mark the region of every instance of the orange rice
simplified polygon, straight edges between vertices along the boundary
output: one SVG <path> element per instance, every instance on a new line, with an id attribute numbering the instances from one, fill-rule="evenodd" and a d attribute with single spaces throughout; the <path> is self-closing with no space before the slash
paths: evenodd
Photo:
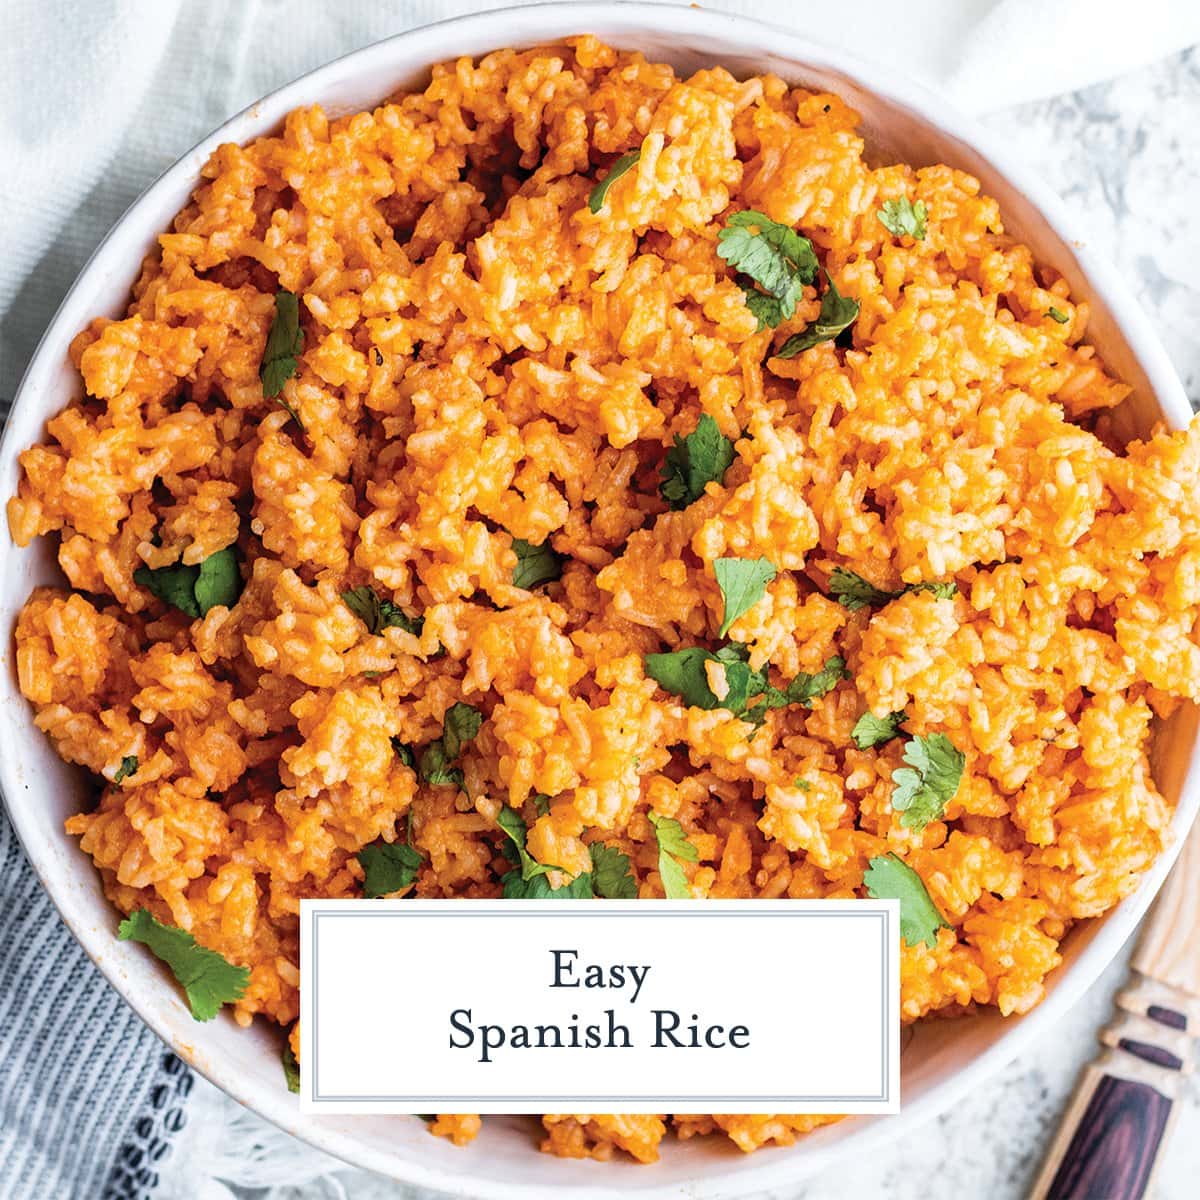
<path id="1" fill-rule="evenodd" d="M 60 755 L 100 778 L 98 805 L 68 821 L 120 911 L 145 907 L 252 972 L 235 1018 L 297 1019 L 299 899 L 362 894 L 361 846 L 412 835 L 426 857 L 415 895 L 493 897 L 507 868 L 495 815 L 505 803 L 523 811 L 533 857 L 577 872 L 598 836 L 630 855 L 642 898 L 662 896 L 650 811 L 679 818 L 700 859 L 683 865 L 693 897 L 861 897 L 868 859 L 892 851 L 917 871 L 950 927 L 902 953 L 904 1019 L 990 1006 L 1018 1014 L 1038 1003 L 1067 928 L 1125 897 L 1161 849 L 1170 813 L 1146 761 L 1153 719 L 1198 696 L 1200 583 L 1200 428 L 1121 445 L 1105 413 L 1128 394 L 1085 341 L 1089 307 L 1005 233 L 1000 211 L 972 177 L 949 167 L 867 166 L 854 112 L 836 97 L 713 69 L 680 81 L 670 69 L 581 36 L 564 45 L 440 65 L 426 89 L 332 122 L 317 106 L 292 112 L 279 135 L 221 148 L 139 276 L 124 320 L 95 320 L 71 345 L 86 390 L 48 423 L 46 442 L 28 450 L 7 518 L 18 543 L 57 533 L 67 588 L 40 588 L 23 608 L 16 635 L 20 685 Z M 711 564 L 721 556 L 770 558 L 779 574 L 729 634 L 784 681 L 841 654 L 850 676 L 813 705 L 772 710 L 758 732 L 726 710 L 689 708 L 644 674 L 643 654 L 715 641 L 722 607 Z M 849 350 L 827 341 L 785 362 L 770 350 L 818 315 L 814 287 L 778 331 L 760 331 L 716 242 L 728 213 L 756 208 L 808 236 L 841 292 L 862 304 Z M 722 1130 L 742 1149 L 789 1141 L 827 1117 L 546 1116 L 546 1148 L 561 1155 L 655 1159 L 661 1138 Z M 859 751 L 849 732 L 865 709 L 908 712 L 907 735 L 944 732 L 966 756 L 966 773 L 942 819 L 915 833 L 889 804 L 904 739 Z M 198 562 L 236 543 L 246 584 L 238 602 L 191 621 L 132 581 L 136 567 Z M 670 512 L 656 490 L 664 451 L 707 412 L 738 445 L 733 466 L 690 507 Z M 428 744 L 458 700 L 486 717 L 462 759 L 465 788 L 421 784 L 390 743 Z M 308 432 L 261 390 L 259 367 L 279 288 L 300 295 L 305 352 L 283 395 Z M 956 580 L 954 599 L 919 591 L 852 613 L 825 594 L 839 564 L 890 590 L 924 580 Z M 550 542 L 566 563 L 562 579 L 530 592 L 513 586 L 513 538 Z M 425 623 L 371 635 L 338 594 L 365 583 Z M 904 196 L 928 206 L 926 238 L 896 237 L 877 218 L 882 201 Z M 619 154 L 641 145 L 641 160 L 591 213 L 587 196 Z M 433 1132 L 467 1141 L 479 1118 L 441 1116 Z M 111 782 L 128 755 L 139 765 L 119 787 Z"/>

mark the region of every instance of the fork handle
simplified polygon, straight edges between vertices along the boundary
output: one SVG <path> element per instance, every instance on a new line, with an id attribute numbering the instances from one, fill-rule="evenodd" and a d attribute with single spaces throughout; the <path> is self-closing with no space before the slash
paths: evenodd
<path id="1" fill-rule="evenodd" d="M 1100 1035 L 1105 1047 L 1096 1061 L 1086 1067 L 1030 1196 L 1030 1200 L 1142 1200 L 1150 1194 L 1151 1183 L 1178 1111 L 1181 1086 L 1191 1067 L 1192 1041 L 1200 1031 L 1200 1007 L 1195 999 L 1161 982 L 1134 974 L 1133 985 L 1117 996 L 1118 1019 Z"/>

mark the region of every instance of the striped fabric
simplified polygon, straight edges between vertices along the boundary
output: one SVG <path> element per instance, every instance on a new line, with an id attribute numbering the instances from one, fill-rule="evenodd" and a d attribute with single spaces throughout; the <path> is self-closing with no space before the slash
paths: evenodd
<path id="1" fill-rule="evenodd" d="M 126 1006 L 69 934 L 29 866 L 6 816 L 0 818 L 0 1200 L 143 1200 L 155 1185 L 155 1166 L 169 1155 L 169 1139 L 184 1123 L 183 1101 L 191 1087 L 191 1073 Z"/>

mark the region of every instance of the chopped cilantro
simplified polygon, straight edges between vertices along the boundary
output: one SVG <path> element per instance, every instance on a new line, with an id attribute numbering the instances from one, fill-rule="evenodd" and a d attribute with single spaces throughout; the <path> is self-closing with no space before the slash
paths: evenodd
<path id="1" fill-rule="evenodd" d="M 193 618 L 202 617 L 212 608 L 219 605 L 231 608 L 237 601 L 243 587 L 235 547 L 229 546 L 211 555 L 199 564 L 177 564 L 153 569 L 143 565 L 134 571 L 133 580 L 161 600 Z"/>
<path id="2" fill-rule="evenodd" d="M 299 1065 L 291 1046 L 289 1037 L 285 1037 L 281 1055 L 281 1060 L 288 1091 L 292 1093 L 300 1093 L 300 1082 Z"/>
<path id="3" fill-rule="evenodd" d="M 366 898 L 378 898 L 407 888 L 414 882 L 425 856 L 412 845 L 397 842 L 389 843 L 381 838 L 360 848 L 356 857 L 364 872 L 363 892 Z"/>
<path id="4" fill-rule="evenodd" d="M 796 777 L 793 781 L 793 786 L 807 793 L 811 791 L 812 784 L 801 777 Z"/>
<path id="5" fill-rule="evenodd" d="M 695 429 L 685 437 L 675 436 L 673 448 L 667 451 L 661 470 L 662 482 L 660 492 L 672 509 L 684 509 L 704 495 L 707 482 L 722 482 L 726 471 L 735 457 L 734 442 L 722 435 L 715 419 L 705 412 L 699 418 Z"/>
<path id="6" fill-rule="evenodd" d="M 443 742 L 449 759 L 453 760 L 458 758 L 464 746 L 478 734 L 484 717 L 480 711 L 462 702 L 457 702 L 447 710 L 443 720 Z"/>
<path id="7" fill-rule="evenodd" d="M 755 725 L 761 724 L 766 711 L 797 703 L 809 704 L 832 689 L 846 675 L 844 661 L 839 657 L 830 657 L 820 672 L 813 674 L 801 673 L 783 690 L 770 685 L 765 667 L 754 671 L 748 664 L 748 650 L 734 643 L 713 653 L 701 647 L 644 656 L 644 671 L 667 691 L 680 697 L 689 706 L 709 710 L 722 707 Z M 709 687 L 706 666 L 710 662 L 720 663 L 724 668 L 727 691 L 723 699 L 718 699 Z M 754 705 L 749 702 L 759 697 Z"/>
<path id="8" fill-rule="evenodd" d="M 129 755 L 122 758 L 120 765 L 113 777 L 112 781 L 113 785 L 119 785 L 127 778 L 137 772 L 138 768 L 138 757 L 135 755 Z"/>
<path id="9" fill-rule="evenodd" d="M 220 954 L 199 944 L 190 933 L 177 927 L 161 923 L 146 909 L 138 908 L 119 924 L 118 933 L 119 940 L 134 940 L 144 944 L 167 965 L 184 989 L 192 1015 L 196 1020 L 207 1021 L 213 1018 L 224 1004 L 234 1002 L 242 997 L 249 982 L 250 967 L 232 965 Z"/>
<path id="10" fill-rule="evenodd" d="M 819 265 L 811 242 L 788 226 L 775 222 L 760 211 L 748 210 L 731 214 L 718 236 L 717 254 L 735 270 L 748 277 L 763 290 L 758 292 L 743 281 L 739 281 L 747 298 L 747 303 L 759 322 L 759 328 L 772 327 L 793 316 L 804 288 L 815 280 Z M 750 299 L 753 294 L 762 299 Z"/>
<path id="11" fill-rule="evenodd" d="M 298 356 L 303 352 L 304 338 L 299 322 L 299 303 L 297 295 L 282 289 L 275 296 L 275 315 L 267 338 L 259 371 L 264 397 L 277 398 L 287 380 L 291 378 L 298 366 Z M 297 423 L 303 426 L 292 408 L 284 404 Z"/>
<path id="12" fill-rule="evenodd" d="M 720 558 L 714 562 L 714 573 L 724 599 L 724 614 L 717 636 L 724 638 L 732 624 L 750 608 L 763 598 L 766 585 L 776 577 L 776 568 L 767 558 L 762 557 L 753 560 L 734 558 Z"/>
<path id="13" fill-rule="evenodd" d="M 932 821 L 940 819 L 947 804 L 956 793 L 965 765 L 965 757 L 944 734 L 936 733 L 926 737 L 918 736 L 908 742 L 902 756 L 908 767 L 896 769 L 892 776 L 894 787 L 891 799 L 892 808 L 901 813 L 901 825 L 920 832 Z"/>
<path id="14" fill-rule="evenodd" d="M 562 560 L 547 541 L 535 545 L 523 539 L 512 538 L 512 548 L 517 556 L 517 563 L 513 571 L 512 581 L 513 586 L 527 590 L 531 590 L 541 584 L 562 578 Z"/>
<path id="15" fill-rule="evenodd" d="M 598 214 L 604 205 L 610 186 L 640 161 L 641 147 L 620 156 L 613 164 L 604 179 L 597 183 L 592 189 L 588 199 L 588 207 L 593 214 Z"/>
<path id="16" fill-rule="evenodd" d="M 1065 324 L 1070 320 L 1069 315 L 1056 307 L 1051 306 L 1047 311 L 1047 315 L 1056 322 L 1060 324 Z"/>
<path id="17" fill-rule="evenodd" d="M 409 618 L 400 607 L 389 600 L 383 599 L 367 584 L 341 592 L 341 598 L 346 605 L 363 623 L 370 634 L 377 635 L 389 627 L 399 627 L 411 634 L 420 636 L 423 625 L 423 618 Z"/>
<path id="18" fill-rule="evenodd" d="M 508 899 L 593 899 L 592 878 L 589 872 L 584 872 L 563 886 L 553 888 L 544 875 L 539 875 L 527 881 L 523 880 L 520 869 L 514 868 L 502 877 L 502 897 Z"/>
<path id="19" fill-rule="evenodd" d="M 400 740 L 398 736 L 391 736 L 390 741 L 391 745 L 396 755 L 404 766 L 414 769 L 416 760 L 412 748 Z"/>
<path id="20" fill-rule="evenodd" d="M 841 295 L 832 278 L 826 273 L 827 287 L 822 297 L 821 307 L 817 319 L 804 330 L 789 337 L 775 353 L 775 357 L 789 359 L 822 342 L 834 339 L 852 324 L 859 314 L 860 306 L 856 300 Z"/>
<path id="21" fill-rule="evenodd" d="M 424 781 L 432 785 L 452 785 L 462 788 L 464 781 L 463 771 L 451 765 L 460 755 L 465 744 L 476 736 L 484 718 L 479 711 L 462 702 L 457 702 L 447 710 L 443 720 L 443 736 L 427 746 L 421 751 L 418 762 L 418 772 Z"/>
<path id="22" fill-rule="evenodd" d="M 869 896 L 875 899 L 896 899 L 900 901 L 900 917 L 901 935 L 905 943 L 912 946 L 922 942 L 930 946 L 936 945 L 938 929 L 950 927 L 932 901 L 919 875 L 894 853 L 871 858 L 863 880 Z"/>
<path id="23" fill-rule="evenodd" d="M 539 817 L 545 815 L 549 812 L 551 804 L 551 797 L 545 794 L 537 793 L 532 798 L 536 813 Z"/>
<path id="24" fill-rule="evenodd" d="M 836 567 L 831 573 L 829 582 L 830 594 L 850 611 L 857 611 L 864 607 L 879 607 L 907 593 L 927 591 L 942 599 L 952 599 L 957 593 L 957 585 L 955 581 L 937 582 L 924 582 L 908 585 L 896 591 L 880 589 L 858 574 L 841 567 Z"/>
<path id="25" fill-rule="evenodd" d="M 878 218 L 888 231 L 898 237 L 907 235 L 917 240 L 923 240 L 926 232 L 927 209 L 923 201 L 911 202 L 906 196 L 898 199 L 886 200 L 878 211 Z"/>
<path id="26" fill-rule="evenodd" d="M 694 862 L 698 861 L 698 852 L 676 819 L 661 816 L 651 810 L 649 818 L 654 830 L 659 849 L 658 866 L 666 898 L 671 899 L 691 899 L 690 887 L 685 873 L 679 864 L 678 859 Z"/>
<path id="27" fill-rule="evenodd" d="M 884 744 L 901 735 L 902 726 L 907 719 L 907 714 L 903 711 L 896 711 L 883 718 L 878 717 L 868 709 L 857 721 L 851 732 L 852 740 L 859 749 L 866 749 Z"/>
<path id="28" fill-rule="evenodd" d="M 551 864 L 542 864 L 531 857 L 526 848 L 527 828 L 519 812 L 505 805 L 501 809 L 497 818 L 497 823 L 510 840 L 511 845 L 515 849 L 522 882 L 526 883 L 535 878 L 553 871 L 564 871 L 561 867 Z"/>
<path id="29" fill-rule="evenodd" d="M 592 861 L 591 879 L 594 892 L 601 897 L 612 899 L 632 899 L 637 897 L 638 885 L 632 873 L 632 862 L 625 853 L 602 842 L 593 842 L 589 848 Z"/>

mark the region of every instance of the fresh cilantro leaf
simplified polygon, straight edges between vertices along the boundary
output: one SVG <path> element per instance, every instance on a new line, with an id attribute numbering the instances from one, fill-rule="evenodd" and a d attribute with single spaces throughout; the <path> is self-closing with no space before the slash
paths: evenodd
<path id="1" fill-rule="evenodd" d="M 408 887 L 415 881 L 424 858 L 423 854 L 411 845 L 397 842 L 389 843 L 381 838 L 360 848 L 356 857 L 365 874 L 363 889 L 365 898 L 376 898 L 396 892 Z"/>
<path id="2" fill-rule="evenodd" d="M 839 566 L 832 571 L 829 581 L 830 594 L 851 612 L 869 606 L 880 606 L 897 597 L 901 593 L 888 591 L 878 588 L 856 573 Z"/>
<path id="3" fill-rule="evenodd" d="M 480 711 L 462 702 L 457 702 L 447 710 L 443 720 L 443 741 L 448 758 L 453 761 L 459 757 L 464 746 L 478 734 L 484 717 Z"/>
<path id="4" fill-rule="evenodd" d="M 447 755 L 442 740 L 438 739 L 424 748 L 421 752 L 418 762 L 418 773 L 423 781 L 434 786 L 452 785 L 461 789 L 464 785 L 465 779 L 462 769 L 451 766 L 451 761 Z"/>
<path id="5" fill-rule="evenodd" d="M 113 785 L 119 785 L 128 777 L 136 773 L 138 769 L 138 757 L 135 755 L 129 755 L 122 758 L 120 765 L 113 777 L 112 781 Z"/>
<path id="6" fill-rule="evenodd" d="M 585 872 L 576 877 L 567 884 L 556 888 L 551 886 L 544 875 L 537 875 L 527 881 L 523 879 L 520 869 L 514 868 L 501 878 L 503 899 L 593 899 L 592 879 L 590 872 Z"/>
<path id="7" fill-rule="evenodd" d="M 765 329 L 777 327 L 784 319 L 781 302 L 777 298 L 759 290 L 753 284 L 739 279 L 739 285 L 743 290 L 746 306 L 757 319 L 757 332 L 761 332 Z"/>
<path id="8" fill-rule="evenodd" d="M 722 435 L 715 419 L 705 412 L 700 416 L 693 432 L 684 437 L 675 435 L 673 448 L 667 451 L 660 471 L 663 481 L 660 487 L 661 495 L 674 510 L 686 508 L 702 496 L 708 482 L 722 483 L 726 471 L 735 457 L 734 442 Z"/>
<path id="9" fill-rule="evenodd" d="M 900 901 L 900 915 L 901 935 L 905 943 L 911 946 L 923 942 L 929 946 L 936 945 L 938 929 L 950 927 L 932 901 L 919 875 L 894 853 L 871 858 L 863 880 L 869 896 L 875 899 L 896 899 Z"/>
<path id="10" fill-rule="evenodd" d="M 884 744 L 901 735 L 902 726 L 907 719 L 907 714 L 903 711 L 896 711 L 883 718 L 878 717 L 868 709 L 857 721 L 851 732 L 852 739 L 857 747 L 863 750 Z"/>
<path id="11" fill-rule="evenodd" d="M 896 769 L 892 776 L 894 788 L 891 798 L 892 809 L 902 813 L 901 824 L 920 832 L 932 821 L 940 819 L 947 804 L 956 793 L 965 765 L 965 757 L 944 734 L 936 733 L 926 737 L 918 736 L 907 742 L 902 758 L 910 767 Z"/>
<path id="12" fill-rule="evenodd" d="M 242 582 L 235 549 L 231 546 L 214 553 L 199 564 L 199 573 L 194 585 L 194 598 L 202 616 L 212 608 L 218 606 L 233 607 L 242 591 Z"/>
<path id="13" fill-rule="evenodd" d="M 237 601 L 243 587 L 235 547 L 229 546 L 211 555 L 199 564 L 176 564 L 160 568 L 139 567 L 134 571 L 133 580 L 161 600 L 193 618 L 201 617 L 218 604 L 231 608 Z"/>
<path id="14" fill-rule="evenodd" d="M 923 201 L 912 202 L 906 197 L 885 201 L 877 214 L 879 219 L 888 231 L 898 237 L 907 235 L 917 240 L 923 240 L 926 232 L 927 209 Z"/>
<path id="15" fill-rule="evenodd" d="M 526 848 L 527 828 L 519 812 L 505 805 L 501 809 L 497 817 L 497 823 L 510 840 L 512 847 L 516 850 L 522 883 L 527 883 L 536 877 L 545 875 L 552 871 L 560 871 L 564 869 L 553 864 L 542 864 L 530 856 Z"/>
<path id="16" fill-rule="evenodd" d="M 291 1046 L 289 1037 L 285 1037 L 281 1055 L 281 1060 L 288 1091 L 292 1093 L 300 1093 L 300 1082 L 299 1065 Z"/>
<path id="17" fill-rule="evenodd" d="M 822 297 L 821 307 L 816 321 L 802 331 L 789 337 L 775 354 L 777 358 L 788 359 L 822 342 L 834 339 L 852 324 L 859 314 L 860 306 L 856 300 L 841 295 L 832 278 L 826 273 L 827 287 Z"/>
<path id="18" fill-rule="evenodd" d="M 589 848 L 593 866 L 591 872 L 593 891 L 601 897 L 613 899 L 630 899 L 638 897 L 638 885 L 632 874 L 631 859 L 623 852 L 602 842 L 593 842 Z"/>
<path id="19" fill-rule="evenodd" d="M 562 559 L 553 549 L 548 540 L 536 545 L 519 538 L 512 538 L 512 547 L 517 556 L 517 563 L 513 571 L 512 581 L 513 586 L 527 590 L 531 590 L 541 584 L 562 578 Z"/>
<path id="20" fill-rule="evenodd" d="M 603 206 L 611 185 L 640 161 L 641 147 L 622 155 L 615 161 L 604 179 L 597 183 L 591 191 L 588 201 L 588 207 L 593 214 L 598 214 Z"/>
<path id="21" fill-rule="evenodd" d="M 828 693 L 842 680 L 850 677 L 843 659 L 839 656 L 831 656 L 817 673 L 809 674 L 800 672 L 784 691 L 785 704 L 802 703 L 811 708 L 813 702 Z M 771 707 L 783 707 L 782 703 Z"/>
<path id="22" fill-rule="evenodd" d="M 369 585 L 361 585 L 341 593 L 341 598 L 346 605 L 362 622 L 370 634 L 377 635 L 389 627 L 399 627 L 412 634 L 419 636 L 423 626 L 423 618 L 409 618 L 400 607 L 389 600 L 382 599 Z"/>
<path id="23" fill-rule="evenodd" d="M 714 573 L 724 599 L 724 610 L 722 623 L 718 631 L 718 636 L 724 638 L 732 624 L 750 608 L 763 598 L 766 585 L 776 577 L 776 568 L 767 558 L 762 557 L 753 560 L 734 558 L 719 558 L 714 563 Z"/>
<path id="24" fill-rule="evenodd" d="M 901 594 L 908 593 L 927 592 L 932 593 L 937 599 L 951 599 L 959 593 L 956 581 L 943 581 L 941 582 L 924 582 L 908 585 L 904 588 Z"/>
<path id="25" fill-rule="evenodd" d="M 680 697 L 689 706 L 709 710 L 722 707 L 755 725 L 761 725 L 767 710 L 781 708 L 794 703 L 803 703 L 811 707 L 812 702 L 832 689 L 846 674 L 844 661 L 836 656 L 830 658 L 820 672 L 813 674 L 801 673 L 782 690 L 770 685 L 765 668 L 754 671 L 748 664 L 748 649 L 737 644 L 726 646 L 714 653 L 698 647 L 666 653 L 646 655 L 643 660 L 645 672 L 667 691 Z M 720 701 L 709 687 L 706 668 L 707 663 L 720 663 L 724 669 L 727 693 Z M 757 697 L 762 697 L 755 704 L 749 702 Z"/>
<path id="26" fill-rule="evenodd" d="M 250 967 L 232 965 L 220 954 L 199 944 L 190 933 L 177 927 L 161 923 L 146 909 L 140 907 L 119 924 L 118 933 L 119 940 L 134 940 L 144 944 L 167 965 L 184 989 L 192 1015 L 196 1020 L 207 1021 L 214 1018 L 224 1003 L 232 1003 L 242 997 L 250 979 Z"/>
<path id="27" fill-rule="evenodd" d="M 538 816 L 543 816 L 548 813 L 551 805 L 551 797 L 545 794 L 538 793 L 531 798 Z"/>
<path id="28" fill-rule="evenodd" d="M 691 899 L 690 886 L 685 873 L 677 860 L 681 858 L 690 862 L 698 862 L 698 853 L 676 819 L 662 816 L 652 811 L 648 816 L 654 828 L 659 850 L 658 867 L 667 899 Z"/>
<path id="29" fill-rule="evenodd" d="M 391 745 L 396 755 L 400 760 L 403 765 L 411 769 L 415 768 L 415 758 L 414 753 L 411 747 L 401 741 L 398 736 L 391 736 L 390 741 Z"/>
<path id="30" fill-rule="evenodd" d="M 277 397 L 288 379 L 292 377 L 298 366 L 298 356 L 303 352 L 304 338 L 299 322 L 299 303 L 297 295 L 282 289 L 275 296 L 275 315 L 267 338 L 259 372 L 264 396 L 268 398 Z"/>
<path id="31" fill-rule="evenodd" d="M 796 777 L 793 781 L 793 786 L 807 793 L 811 791 L 812 784 L 801 777 Z"/>
<path id="32" fill-rule="evenodd" d="M 692 647 L 683 650 L 645 655 L 643 661 L 646 675 L 655 680 L 666 691 L 681 698 L 688 706 L 709 710 L 721 707 L 721 703 L 708 687 L 706 663 L 719 661 L 716 655 L 701 647 Z"/>
<path id="33" fill-rule="evenodd" d="M 749 299 L 748 289 L 742 285 L 761 329 L 765 318 L 772 325 L 792 316 L 805 287 L 815 280 L 819 265 L 811 241 L 787 226 L 774 221 L 761 212 L 747 210 L 731 214 L 718 236 L 717 254 L 735 270 L 748 277 L 777 303 L 772 306 Z"/>
<path id="34" fill-rule="evenodd" d="M 1047 311 L 1046 315 L 1055 321 L 1060 324 L 1065 324 L 1070 320 L 1069 315 L 1056 307 L 1051 306 Z"/>
<path id="35" fill-rule="evenodd" d="M 922 582 L 908 585 L 896 591 L 880 589 L 858 574 L 841 567 L 836 567 L 831 573 L 829 582 L 830 594 L 852 612 L 868 606 L 879 607 L 907 593 L 914 592 L 930 592 L 940 599 L 951 599 L 957 594 L 957 583 L 953 581 L 937 582 Z"/>

